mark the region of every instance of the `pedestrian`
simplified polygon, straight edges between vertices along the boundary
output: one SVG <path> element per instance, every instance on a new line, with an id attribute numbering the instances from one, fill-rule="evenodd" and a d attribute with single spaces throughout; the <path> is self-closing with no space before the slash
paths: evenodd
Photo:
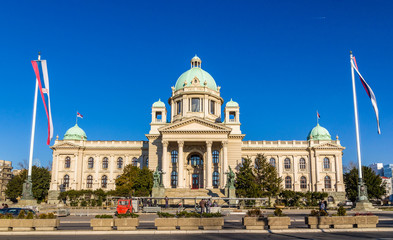
<path id="1" fill-rule="evenodd" d="M 212 212 L 210 210 L 212 204 L 211 199 L 208 199 L 207 203 L 206 204 L 206 212 L 208 213 Z"/>
<path id="2" fill-rule="evenodd" d="M 325 211 L 325 205 L 323 201 L 321 201 L 320 204 L 320 211 Z"/>
<path id="3" fill-rule="evenodd" d="M 168 208 L 169 206 L 169 199 L 166 195 L 165 200 L 165 208 Z"/>
<path id="4" fill-rule="evenodd" d="M 324 210 L 327 211 L 327 201 L 325 199 L 324 204 Z"/>
<path id="5" fill-rule="evenodd" d="M 205 205 L 206 203 L 204 199 L 202 199 L 199 204 L 201 208 L 201 214 L 205 212 Z"/>
<path id="6" fill-rule="evenodd" d="M 0 209 L 2 209 L 4 208 L 4 203 L 2 203 L 2 207 L 1 205 Z"/>
<path id="7" fill-rule="evenodd" d="M 217 200 L 214 200 L 213 205 L 213 207 L 218 207 L 218 205 L 216 201 Z"/>

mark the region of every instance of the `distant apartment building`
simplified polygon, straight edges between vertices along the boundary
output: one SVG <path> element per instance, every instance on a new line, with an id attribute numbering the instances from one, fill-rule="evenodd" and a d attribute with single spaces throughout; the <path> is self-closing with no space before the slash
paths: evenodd
<path id="1" fill-rule="evenodd" d="M 384 165 L 383 170 L 384 174 L 383 172 L 383 176 L 391 178 L 392 176 L 393 164 L 386 164 L 387 165 Z"/>
<path id="2" fill-rule="evenodd" d="M 8 183 L 11 180 L 12 176 L 12 162 L 10 161 L 0 160 L 0 200 L 3 201 L 6 199 L 5 191 Z"/>
<path id="3" fill-rule="evenodd" d="M 384 168 L 383 163 L 374 163 L 370 165 L 369 166 L 377 175 L 384 176 L 384 170 L 383 170 Z"/>

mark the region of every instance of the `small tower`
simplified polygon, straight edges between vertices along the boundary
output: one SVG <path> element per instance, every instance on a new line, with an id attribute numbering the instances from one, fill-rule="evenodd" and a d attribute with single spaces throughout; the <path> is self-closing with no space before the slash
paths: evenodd
<path id="1" fill-rule="evenodd" d="M 163 103 L 160 99 L 152 105 L 152 114 L 151 127 L 150 134 L 157 133 L 158 133 L 158 128 L 165 125 L 167 121 L 167 115 L 166 117 L 167 111 L 164 102 Z"/>
<path id="2" fill-rule="evenodd" d="M 240 125 L 240 115 L 239 108 L 240 110 L 239 104 L 231 99 L 226 105 L 225 108 L 225 122 L 224 120 L 225 125 L 232 128 L 233 129 L 232 133 L 235 134 L 241 134 Z"/>
<path id="3" fill-rule="evenodd" d="M 196 68 L 201 68 L 201 62 L 202 62 L 200 58 L 196 55 L 191 59 L 191 68 L 198 67 Z"/>

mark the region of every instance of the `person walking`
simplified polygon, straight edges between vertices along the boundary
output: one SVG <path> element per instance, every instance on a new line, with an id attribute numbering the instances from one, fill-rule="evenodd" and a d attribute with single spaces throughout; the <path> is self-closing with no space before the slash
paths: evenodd
<path id="1" fill-rule="evenodd" d="M 204 199 L 202 199 L 199 203 L 199 204 L 201 208 L 201 214 L 205 212 L 205 207 L 206 203 Z"/>
<path id="2" fill-rule="evenodd" d="M 169 199 L 166 195 L 165 200 L 165 208 L 168 208 L 169 206 Z"/>
<path id="3" fill-rule="evenodd" d="M 208 213 L 212 212 L 210 210 L 212 204 L 211 199 L 208 199 L 206 206 L 206 212 Z"/>

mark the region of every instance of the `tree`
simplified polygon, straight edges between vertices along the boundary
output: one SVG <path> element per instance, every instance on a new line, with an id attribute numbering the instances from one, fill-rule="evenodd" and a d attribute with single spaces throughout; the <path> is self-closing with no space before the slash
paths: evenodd
<path id="1" fill-rule="evenodd" d="M 47 197 L 50 185 L 50 181 L 51 177 L 50 173 L 47 168 L 34 166 L 32 168 L 32 190 L 34 198 L 39 202 L 44 201 Z M 23 169 L 21 173 L 15 176 L 11 179 L 7 185 L 7 188 L 5 192 L 6 196 L 12 200 L 10 201 L 16 202 L 18 197 L 22 196 L 23 188 L 23 184 L 27 178 L 28 173 L 27 169 Z"/>
<path id="2" fill-rule="evenodd" d="M 386 184 L 381 182 L 382 180 L 370 167 L 362 166 L 362 173 L 364 182 L 367 187 L 368 197 L 370 199 L 380 199 L 385 194 L 386 190 Z M 352 202 L 356 201 L 358 194 L 358 168 L 354 167 L 349 171 L 344 174 L 344 178 L 345 188 L 347 196 Z"/>
<path id="3" fill-rule="evenodd" d="M 262 154 L 258 154 L 255 160 L 255 166 L 254 170 L 255 178 L 256 182 L 261 189 L 263 197 L 264 196 L 268 196 L 270 201 L 271 196 L 272 197 L 276 197 L 280 192 L 282 188 L 281 184 L 282 180 L 282 178 L 278 176 L 278 174 L 276 168 L 268 162 L 267 158 Z"/>
<path id="4" fill-rule="evenodd" d="M 125 197 L 134 196 L 149 196 L 151 193 L 153 185 L 153 172 L 146 167 L 142 169 L 132 165 L 128 165 L 124 168 L 123 173 L 116 181 L 116 194 L 120 196 L 127 196 Z"/>
<path id="5" fill-rule="evenodd" d="M 236 187 L 236 194 L 238 197 L 255 198 L 260 197 L 262 196 L 262 192 L 261 188 L 257 185 L 255 176 L 253 170 L 251 166 L 251 160 L 248 156 L 243 162 L 239 170 L 236 174 L 235 189 Z"/>

